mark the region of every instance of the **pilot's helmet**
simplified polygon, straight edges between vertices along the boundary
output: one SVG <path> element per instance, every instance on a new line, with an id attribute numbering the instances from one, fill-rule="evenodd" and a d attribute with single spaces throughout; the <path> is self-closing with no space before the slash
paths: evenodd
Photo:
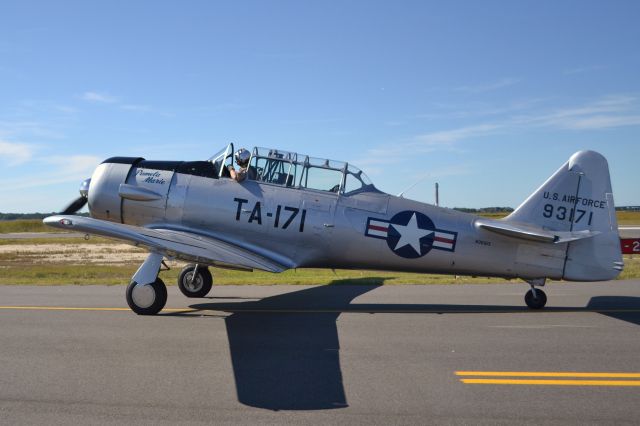
<path id="1" fill-rule="evenodd" d="M 249 151 L 243 148 L 242 148 L 237 151 L 236 150 L 235 157 L 236 163 L 241 167 L 247 167 L 251 155 Z"/>

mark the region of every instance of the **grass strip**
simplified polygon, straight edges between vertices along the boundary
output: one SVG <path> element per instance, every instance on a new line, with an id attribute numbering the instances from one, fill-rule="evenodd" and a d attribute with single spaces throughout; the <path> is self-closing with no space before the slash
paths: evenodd
<path id="1" fill-rule="evenodd" d="M 214 276 L 214 285 L 271 285 L 284 284 L 291 285 L 354 284 L 371 285 L 394 284 L 438 284 L 505 283 L 509 281 L 499 278 L 485 278 L 457 277 L 445 275 L 405 273 L 354 270 L 340 270 L 308 269 L 289 270 L 279 274 L 259 271 L 247 272 L 213 268 L 212 272 Z M 128 284 L 139 265 L 56 265 L 10 266 L 0 266 L 0 285 L 91 285 L 95 284 L 108 285 Z M 182 266 L 166 271 L 161 271 L 160 278 L 168 285 L 175 285 Z"/>
<path id="2" fill-rule="evenodd" d="M 62 245 L 85 244 L 126 244 L 126 242 L 105 238 L 104 237 L 90 236 L 89 240 L 82 238 L 57 237 L 37 238 L 11 239 L 0 239 L 0 246 L 11 245 Z"/>
<path id="3" fill-rule="evenodd" d="M 470 277 L 458 277 L 446 275 L 355 270 L 300 269 L 286 271 L 280 274 L 258 271 L 250 272 L 236 271 L 213 268 L 214 285 L 275 285 L 279 284 L 296 285 L 350 284 L 378 285 L 413 284 L 418 285 L 443 284 L 506 283 L 511 282 L 502 278 Z M 0 265 L 0 285 L 116 285 L 127 284 L 139 266 L 138 264 L 124 265 L 68 265 L 63 264 L 41 265 Z M 618 279 L 640 279 L 640 258 L 625 259 L 625 270 Z M 174 285 L 180 272 L 181 266 L 177 266 L 169 271 L 161 271 L 160 276 L 167 285 Z M 510 280 L 514 283 L 521 280 Z"/>

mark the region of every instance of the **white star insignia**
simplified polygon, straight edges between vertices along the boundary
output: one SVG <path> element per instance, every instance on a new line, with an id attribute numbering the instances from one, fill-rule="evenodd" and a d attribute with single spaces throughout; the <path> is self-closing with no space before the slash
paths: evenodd
<path id="1" fill-rule="evenodd" d="M 416 213 L 414 212 L 407 225 L 390 224 L 400 234 L 400 238 L 393 251 L 395 251 L 409 244 L 414 249 L 417 254 L 421 254 L 420 243 L 420 239 L 426 236 L 433 234 L 433 230 L 422 229 L 418 227 Z"/>

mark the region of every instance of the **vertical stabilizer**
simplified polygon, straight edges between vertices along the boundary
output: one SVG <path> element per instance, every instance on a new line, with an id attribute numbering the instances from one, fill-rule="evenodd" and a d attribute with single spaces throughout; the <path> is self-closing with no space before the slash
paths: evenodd
<path id="1" fill-rule="evenodd" d="M 580 151 L 575 154 L 505 220 L 512 222 L 534 224 L 548 230 L 573 232 L 589 230 L 598 234 L 595 236 L 567 243 L 563 279 L 578 281 L 595 281 L 615 278 L 622 269 L 622 261 L 615 210 L 607 161 L 601 154 L 593 151 Z"/>

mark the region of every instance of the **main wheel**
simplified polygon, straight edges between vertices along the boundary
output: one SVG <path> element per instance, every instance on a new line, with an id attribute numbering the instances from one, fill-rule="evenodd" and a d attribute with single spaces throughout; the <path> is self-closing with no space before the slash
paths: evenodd
<path id="1" fill-rule="evenodd" d="M 195 277 L 194 276 L 195 264 L 190 264 L 183 268 L 178 279 L 178 286 L 181 292 L 187 297 L 194 298 L 198 298 L 206 296 L 212 288 L 213 278 L 208 268 L 206 267 L 198 267 Z"/>
<path id="2" fill-rule="evenodd" d="M 134 282 L 130 283 L 126 291 L 126 299 L 129 306 L 136 314 L 143 315 L 154 315 L 161 311 L 165 305 L 167 300 L 167 292 L 165 284 L 159 277 L 154 282 L 146 285 L 140 285 Z"/>
<path id="3" fill-rule="evenodd" d="M 531 289 L 525 295 L 525 301 L 528 307 L 532 309 L 542 309 L 546 305 L 547 299 L 545 292 L 539 289 L 536 289 L 536 297 Z"/>

